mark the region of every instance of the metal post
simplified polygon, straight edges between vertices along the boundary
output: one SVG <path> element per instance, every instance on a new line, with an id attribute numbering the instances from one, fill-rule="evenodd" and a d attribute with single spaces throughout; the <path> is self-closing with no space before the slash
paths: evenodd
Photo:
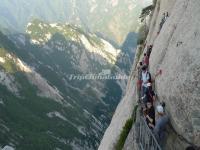
<path id="1" fill-rule="evenodd" d="M 140 149 L 143 150 L 162 150 L 156 139 L 154 135 L 148 126 L 144 117 L 140 117 L 139 124 L 139 141 Z"/>

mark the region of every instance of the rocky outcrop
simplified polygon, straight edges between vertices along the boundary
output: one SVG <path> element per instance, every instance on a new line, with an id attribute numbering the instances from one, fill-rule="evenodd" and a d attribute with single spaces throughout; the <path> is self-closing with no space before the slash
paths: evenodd
<path id="1" fill-rule="evenodd" d="M 200 1 L 196 0 L 157 0 L 157 2 L 153 13 L 152 13 L 148 36 L 146 41 L 147 45 L 153 44 L 153 48 L 150 60 L 150 72 L 154 75 L 161 68 L 163 72 L 162 75 L 155 79 L 155 84 L 156 90 L 159 100 L 166 102 L 166 110 L 170 118 L 170 122 L 171 126 L 168 130 L 168 134 L 165 149 L 175 149 L 180 150 L 184 149 L 189 145 L 200 146 L 200 81 L 200 42 L 199 44 L 200 36 Z M 115 113 L 113 120 L 104 136 L 99 149 L 110 149 L 114 148 L 111 146 L 107 147 L 104 145 L 112 145 L 114 142 L 110 131 L 115 129 L 115 133 L 119 131 L 122 126 L 124 118 L 121 118 Z M 170 13 L 160 32 L 158 33 L 160 23 L 164 12 Z M 128 99 L 124 98 L 119 105 L 116 112 L 121 111 L 122 113 L 127 112 L 127 107 L 120 108 L 122 103 L 126 103 Z M 114 122 L 117 122 L 121 125 L 116 128 L 112 123 L 117 118 L 120 120 Z M 126 94 L 135 92 L 129 89 Z M 127 141 L 125 147 L 129 147 Z M 111 134 L 109 139 L 107 134 Z M 132 101 L 136 100 L 133 96 Z M 115 137 L 115 141 L 119 138 Z"/>

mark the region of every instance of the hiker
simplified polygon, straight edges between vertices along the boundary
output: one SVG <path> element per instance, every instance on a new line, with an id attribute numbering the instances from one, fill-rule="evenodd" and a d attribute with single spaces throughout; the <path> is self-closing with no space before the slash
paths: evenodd
<path id="1" fill-rule="evenodd" d="M 147 124 L 152 131 L 153 129 L 153 128 L 155 125 L 155 110 L 153 106 L 152 102 L 148 101 L 147 103 L 147 107 L 145 108 L 147 108 L 145 117 L 146 119 Z"/>
<path id="2" fill-rule="evenodd" d="M 142 72 L 143 63 L 141 62 L 139 62 L 139 64 L 137 68 L 138 70 L 138 80 L 141 80 Z"/>
<path id="3" fill-rule="evenodd" d="M 169 18 L 169 14 L 170 13 L 166 12 L 166 16 L 164 17 L 166 17 L 165 21 L 167 18 L 168 16 Z"/>
<path id="4" fill-rule="evenodd" d="M 153 130 L 154 133 L 156 138 L 162 147 L 164 141 L 165 135 L 165 129 L 167 124 L 169 120 L 169 118 L 164 112 L 164 108 L 160 105 L 159 105 L 155 108 L 157 109 L 158 117 L 156 121 L 155 126 Z"/>
<path id="5" fill-rule="evenodd" d="M 142 96 L 141 94 L 142 98 L 145 94 L 147 89 L 147 84 L 151 78 L 151 74 L 147 71 L 147 67 L 144 65 L 142 68 L 142 79 L 141 77 L 142 83 Z"/>
<path id="6" fill-rule="evenodd" d="M 163 16 L 159 25 L 159 29 L 158 34 L 160 32 L 164 24 L 167 19 L 168 16 L 169 18 L 168 12 L 164 13 L 163 12 Z"/>
<path id="7" fill-rule="evenodd" d="M 142 69 L 143 65 L 142 62 L 139 62 L 139 64 L 137 68 L 138 70 L 138 75 L 137 86 L 139 97 L 141 97 L 141 90 L 142 78 L 141 80 L 142 76 Z"/>
<path id="8" fill-rule="evenodd" d="M 153 90 L 152 85 L 149 81 L 147 84 L 147 87 L 142 98 L 144 104 L 146 107 L 147 102 L 151 102 L 153 104 L 155 101 L 156 97 L 155 96 L 155 92 Z"/>
<path id="9" fill-rule="evenodd" d="M 153 104 L 155 101 L 156 97 L 155 96 L 155 92 L 153 90 L 152 85 L 149 81 L 149 83 L 147 83 L 147 91 L 146 89 L 145 94 L 146 98 L 145 96 L 146 100 L 144 101 L 148 102 L 151 102 Z"/>
<path id="10" fill-rule="evenodd" d="M 163 27 L 163 23 L 164 24 L 166 20 L 166 16 L 164 12 L 163 15 L 163 16 L 161 20 L 161 24 Z"/>
<path id="11" fill-rule="evenodd" d="M 149 58 L 146 53 L 144 53 L 143 62 L 143 64 L 147 66 L 148 68 L 149 62 Z"/>
<path id="12" fill-rule="evenodd" d="M 153 45 L 151 45 L 147 47 L 147 54 L 148 58 L 150 58 L 151 50 L 152 52 Z"/>

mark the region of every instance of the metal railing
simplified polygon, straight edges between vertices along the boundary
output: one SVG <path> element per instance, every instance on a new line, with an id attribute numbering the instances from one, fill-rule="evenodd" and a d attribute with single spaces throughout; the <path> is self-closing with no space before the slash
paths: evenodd
<path id="1" fill-rule="evenodd" d="M 139 149 L 142 150 L 162 150 L 160 146 L 157 141 L 157 140 L 152 132 L 148 126 L 144 117 L 142 116 L 141 116 L 139 121 L 138 124 L 138 135 Z"/>
<path id="2" fill-rule="evenodd" d="M 137 121 L 136 133 L 137 137 L 135 138 L 137 138 L 137 142 L 140 150 L 162 150 L 159 144 L 152 131 L 147 124 L 146 120 L 142 114 L 140 114 L 140 116 L 138 120 Z M 137 89 L 138 97 L 138 101 L 140 102 L 141 94 L 141 85 L 137 87 L 140 87 L 138 88 Z M 138 82 L 140 79 L 140 73 L 138 69 Z M 140 104 L 140 108 L 141 106 L 142 104 L 141 102 Z"/>

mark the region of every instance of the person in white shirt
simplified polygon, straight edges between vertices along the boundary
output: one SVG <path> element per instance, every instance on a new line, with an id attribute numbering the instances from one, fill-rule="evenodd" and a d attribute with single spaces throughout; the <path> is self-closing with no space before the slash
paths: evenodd
<path id="1" fill-rule="evenodd" d="M 142 68 L 142 97 L 143 97 L 147 89 L 147 83 L 149 83 L 150 78 L 150 74 L 147 70 L 147 68 L 148 67 L 144 66 Z"/>

